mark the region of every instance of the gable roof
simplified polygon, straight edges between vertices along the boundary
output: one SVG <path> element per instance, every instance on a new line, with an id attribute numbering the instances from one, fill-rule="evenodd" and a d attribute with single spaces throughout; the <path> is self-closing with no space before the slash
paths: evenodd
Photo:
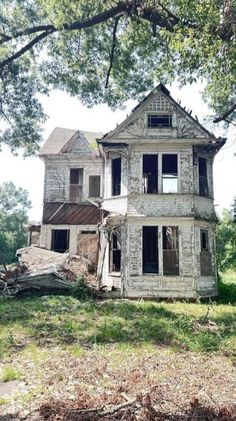
<path id="1" fill-rule="evenodd" d="M 134 108 L 129 116 L 120 124 L 113 130 L 104 135 L 103 138 L 98 141 L 98 143 L 104 143 L 109 142 L 116 139 L 117 136 L 119 139 L 126 138 L 126 136 L 122 137 L 122 132 L 124 132 L 127 128 L 129 132 L 131 126 L 136 122 L 140 123 L 140 119 L 142 111 L 151 110 L 152 103 L 156 100 L 158 95 L 162 97 L 169 104 L 168 109 L 173 110 L 177 113 L 179 118 L 183 121 L 183 119 L 187 122 L 188 126 L 192 126 L 195 132 L 197 132 L 199 137 L 212 140 L 216 139 L 215 135 L 209 131 L 195 118 L 183 107 L 170 95 L 170 91 L 161 83 L 153 90 Z M 161 109 L 159 110 L 163 112 L 165 110 Z M 154 110 L 158 113 L 158 109 Z M 145 127 L 140 127 L 141 130 Z"/>
<path id="2" fill-rule="evenodd" d="M 64 128 L 56 127 L 49 136 L 45 143 L 42 147 L 40 151 L 39 156 L 50 155 L 56 155 L 62 153 L 65 148 L 72 140 L 75 136 L 81 134 L 85 137 L 89 144 L 95 143 L 96 139 L 101 137 L 104 134 L 100 132 L 91 132 Z"/>

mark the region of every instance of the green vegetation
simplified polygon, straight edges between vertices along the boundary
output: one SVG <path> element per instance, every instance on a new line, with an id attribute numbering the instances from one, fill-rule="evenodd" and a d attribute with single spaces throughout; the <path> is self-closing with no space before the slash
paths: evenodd
<path id="1" fill-rule="evenodd" d="M 82 102 L 91 106 L 105 101 L 109 106 L 115 107 L 131 98 L 140 99 L 160 80 L 164 83 L 178 79 L 181 84 L 192 83 L 198 80 L 205 80 L 204 96 L 219 121 L 232 122 L 236 116 L 235 79 L 235 0 L 205 0 L 188 2 L 188 0 L 168 0 L 161 2 L 149 0 L 124 0 L 108 2 L 101 0 L 30 0 L 2 0 L 1 5 L 0 61 L 1 77 L 0 82 L 1 116 L 6 128 L 1 135 L 1 141 L 9 145 L 13 151 L 24 147 L 26 155 L 37 152 L 41 135 L 40 127 L 45 117 L 39 99 L 38 93 L 47 94 L 53 89 L 65 90 L 71 95 L 80 98 Z"/>
<path id="2" fill-rule="evenodd" d="M 73 354 L 83 354 L 83 348 L 110 343 L 138 345 L 142 344 L 163 345 L 175 349 L 189 350 L 199 352 L 207 352 L 211 351 L 234 356 L 236 351 L 235 334 L 236 311 L 233 304 L 222 304 L 219 297 L 218 303 L 210 304 L 209 322 L 203 319 L 207 312 L 208 304 L 179 302 L 170 303 L 164 302 L 158 303 L 147 301 L 130 301 L 126 300 L 98 302 L 90 301 L 81 301 L 69 296 L 48 296 L 44 297 L 26 298 L 21 300 L 1 301 L 0 306 L 1 318 L 0 353 L 2 357 L 18 349 L 29 349 L 29 343 L 35 352 L 35 347 L 45 346 L 73 346 L 72 350 Z M 227 277 L 221 284 L 220 291 L 229 290 L 236 291 L 234 286 Z M 224 302 L 231 297 L 231 303 L 236 302 L 232 292 L 229 297 L 225 297 Z"/>
<path id="3" fill-rule="evenodd" d="M 21 372 L 17 370 L 11 366 L 5 366 L 3 369 L 2 375 L 0 377 L 0 381 L 7 382 L 15 380 L 19 380 L 23 377 L 22 376 Z"/>
<path id="4" fill-rule="evenodd" d="M 15 255 L 17 249 L 26 246 L 27 242 L 27 232 L 26 225 L 28 222 L 27 210 L 31 207 L 27 191 L 21 188 L 16 188 L 12 182 L 5 182 L 0 188 L 0 264 L 6 263 L 5 264 L 14 262 L 16 259 Z"/>
<path id="5" fill-rule="evenodd" d="M 236 200 L 235 200 L 231 210 L 224 210 L 222 217 L 219 222 L 216 229 L 216 252 L 217 264 L 219 271 L 223 272 L 229 269 L 236 271 L 236 210 L 235 212 L 236 204 Z"/>

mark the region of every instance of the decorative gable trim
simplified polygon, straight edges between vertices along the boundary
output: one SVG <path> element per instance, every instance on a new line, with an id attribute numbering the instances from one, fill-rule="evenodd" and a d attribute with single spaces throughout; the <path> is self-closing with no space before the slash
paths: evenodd
<path id="1" fill-rule="evenodd" d="M 210 132 L 206 129 L 172 98 L 169 91 L 161 83 L 139 104 L 134 108 L 131 115 L 125 120 L 114 130 L 105 135 L 103 139 L 109 141 L 113 140 L 143 138 L 147 139 L 154 138 L 175 138 L 179 139 L 190 138 L 199 138 L 207 140 L 215 138 L 214 134 Z M 154 113 L 166 114 L 171 113 L 173 116 L 173 127 L 163 129 L 149 128 L 147 126 L 147 117 L 149 112 Z"/>
<path id="2" fill-rule="evenodd" d="M 91 154 L 92 153 L 90 147 L 89 148 L 89 143 L 83 134 L 79 131 L 77 131 L 74 135 L 64 147 L 62 148 L 60 153 L 66 153 L 81 154 L 86 153 L 86 154 L 90 153 Z"/>

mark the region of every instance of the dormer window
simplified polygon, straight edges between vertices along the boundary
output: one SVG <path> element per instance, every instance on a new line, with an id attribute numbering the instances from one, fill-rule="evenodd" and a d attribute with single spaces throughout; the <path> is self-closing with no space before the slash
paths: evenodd
<path id="1" fill-rule="evenodd" d="M 170 114 L 148 114 L 148 127 L 151 128 L 171 128 L 172 126 L 172 115 Z"/>

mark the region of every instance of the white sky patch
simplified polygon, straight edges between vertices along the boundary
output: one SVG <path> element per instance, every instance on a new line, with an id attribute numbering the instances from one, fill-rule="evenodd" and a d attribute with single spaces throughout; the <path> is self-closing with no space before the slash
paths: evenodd
<path id="1" fill-rule="evenodd" d="M 113 129 L 125 119 L 127 115 L 138 102 L 133 101 L 129 101 L 125 110 L 119 111 L 112 111 L 105 105 L 101 105 L 91 108 L 87 108 L 81 104 L 78 100 L 64 93 L 56 91 L 51 93 L 50 97 L 42 98 L 43 107 L 46 113 L 49 117 L 44 126 L 44 138 L 45 140 L 55 127 L 62 127 L 87 131 L 103 132 L 105 133 Z M 27 190 L 32 204 L 32 208 L 29 215 L 31 220 L 40 221 L 42 216 L 43 191 L 44 177 L 44 163 L 37 157 L 24 159 L 20 156 L 16 157 L 12 155 L 7 147 L 3 147 L 0 157 L 0 184 L 6 181 L 12 181 L 17 187 L 21 187 Z M 215 160 L 214 169 L 215 202 L 217 214 L 221 212 L 224 208 L 229 208 L 236 194 L 236 155 L 236 137 L 235 128 L 231 128 L 227 134 L 228 140 L 226 144 L 217 155 Z M 199 84 L 190 87 L 178 88 L 177 84 L 173 84 L 170 88 L 171 95 L 177 100 L 181 100 L 181 106 L 185 106 L 187 110 L 191 109 L 193 116 L 197 115 L 201 123 L 204 117 L 211 113 L 201 98 L 199 90 L 203 87 Z M 215 134 L 219 135 L 215 129 Z"/>

